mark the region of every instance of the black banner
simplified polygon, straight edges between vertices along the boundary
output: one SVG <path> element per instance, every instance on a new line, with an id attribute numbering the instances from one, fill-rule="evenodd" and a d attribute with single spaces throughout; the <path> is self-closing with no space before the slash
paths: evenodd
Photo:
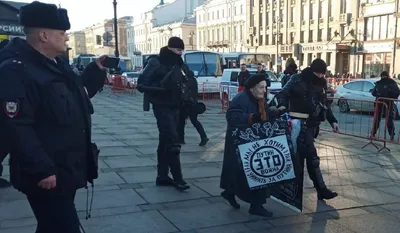
<path id="1" fill-rule="evenodd" d="M 303 180 L 303 169 L 300 165 L 298 158 L 295 156 L 288 124 L 285 116 L 273 121 L 268 121 L 254 124 L 249 127 L 235 128 L 229 129 L 226 136 L 232 139 L 227 141 L 233 142 L 238 158 L 250 189 L 256 189 L 266 187 L 271 190 L 271 194 L 272 198 L 285 205 L 297 211 L 302 212 Z"/>

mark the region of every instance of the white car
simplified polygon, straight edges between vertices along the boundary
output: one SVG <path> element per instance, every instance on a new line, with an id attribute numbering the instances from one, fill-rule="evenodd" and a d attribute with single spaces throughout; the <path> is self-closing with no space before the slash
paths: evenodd
<path id="1" fill-rule="evenodd" d="M 334 98 L 335 98 L 333 103 L 338 105 L 340 112 L 346 113 L 351 110 L 355 110 L 363 112 L 374 112 L 374 102 L 376 98 L 370 94 L 375 86 L 375 83 L 381 78 L 372 78 L 370 79 L 357 79 L 342 85 L 338 86 L 335 91 Z M 400 106 L 399 102 L 396 101 L 397 111 L 397 116 L 399 116 L 399 111 L 397 110 Z M 400 88 L 400 80 L 395 80 L 399 86 Z"/>
<path id="2" fill-rule="evenodd" d="M 238 92 L 238 77 L 240 72 L 240 68 L 233 68 L 229 69 L 224 69 L 220 86 L 220 98 L 225 100 L 229 99 L 230 102 Z M 278 79 L 272 71 L 265 70 L 271 82 L 271 86 L 268 89 L 268 100 L 272 100 L 275 94 L 281 90 L 281 84 L 278 80 Z M 247 70 L 249 71 L 251 75 L 255 75 L 257 71 L 255 68 L 248 68 Z"/>
<path id="3" fill-rule="evenodd" d="M 140 74 L 140 72 L 125 72 L 121 75 L 127 80 L 129 87 L 133 87 L 137 84 L 137 80 Z"/>

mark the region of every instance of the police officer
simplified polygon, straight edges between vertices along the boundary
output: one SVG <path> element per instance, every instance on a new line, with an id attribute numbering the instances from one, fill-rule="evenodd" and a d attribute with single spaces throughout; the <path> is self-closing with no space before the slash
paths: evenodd
<path id="1" fill-rule="evenodd" d="M 400 91 L 397 83 L 393 79 L 389 77 L 389 73 L 386 71 L 381 72 L 381 80 L 377 81 L 375 86 L 371 93 L 377 100 L 381 97 L 386 99 L 380 100 L 387 105 L 389 109 L 388 124 L 387 124 L 390 137 L 391 140 L 394 140 L 395 132 L 394 120 L 396 116 L 396 110 L 395 112 L 396 107 L 394 102 L 387 99 L 396 99 L 400 96 Z M 387 108 L 382 104 L 378 104 L 377 120 L 375 122 L 372 132 L 372 137 L 375 137 L 377 131 L 379 127 L 379 123 L 380 123 L 383 111 Z"/>
<path id="2" fill-rule="evenodd" d="M 0 122 L 10 142 L 10 170 L 11 182 L 14 187 L 26 195 L 37 221 L 37 233 L 80 233 L 80 224 L 74 204 L 74 199 L 77 188 L 87 187 L 87 182 L 93 182 L 97 177 L 97 165 L 98 151 L 96 146 L 91 143 L 91 115 L 94 110 L 89 98 L 93 97 L 103 85 L 105 76 L 104 68 L 100 63 L 106 56 L 102 56 L 88 66 L 81 77 L 77 76 L 61 56 L 66 52 L 68 38 L 66 31 L 70 29 L 70 24 L 66 10 L 51 4 L 47 4 L 35 1 L 20 8 L 20 22 L 24 29 L 27 39 L 14 38 L 0 54 L 0 106 L 4 109 L 0 111 Z"/>
<path id="3" fill-rule="evenodd" d="M 317 191 L 319 200 L 335 198 L 338 194 L 329 190 L 326 186 L 319 166 L 320 162 L 314 143 L 314 135 L 317 127 L 323 121 L 328 120 L 335 132 L 339 132 L 339 127 L 330 107 L 327 103 L 327 97 L 325 91 L 327 83 L 324 77 L 327 67 L 326 63 L 320 59 L 315 59 L 309 67 L 303 70 L 301 74 L 293 75 L 289 81 L 277 95 L 279 110 L 288 110 L 290 117 L 303 120 L 302 127 L 298 140 L 298 152 L 301 159 L 301 163 L 304 164 L 304 159 L 306 160 L 307 168 L 310 179 L 312 180 Z"/>
<path id="4" fill-rule="evenodd" d="M 239 87 L 238 88 L 238 92 L 239 92 L 245 89 L 245 84 L 246 80 L 250 78 L 250 73 L 247 69 L 247 67 L 245 63 L 242 63 L 240 66 L 241 71 L 240 72 L 238 76 L 238 83 Z"/>
<path id="5" fill-rule="evenodd" d="M 283 88 L 293 75 L 298 73 L 297 66 L 293 58 L 288 58 L 288 60 L 286 62 L 286 67 L 285 69 L 283 78 L 281 80 L 281 84 L 282 88 Z"/>
<path id="6" fill-rule="evenodd" d="M 209 140 L 202 124 L 198 119 L 198 83 L 192 71 L 188 71 L 189 75 L 186 77 L 188 78 L 187 85 L 189 91 L 188 96 L 189 101 L 185 101 L 181 107 L 178 125 L 178 129 L 179 141 L 181 144 L 185 144 L 185 140 L 184 138 L 185 134 L 185 130 L 186 120 L 188 118 L 197 131 L 200 136 L 201 142 L 200 140 L 199 146 L 205 146 Z"/>
<path id="7" fill-rule="evenodd" d="M 145 93 L 146 98 L 152 104 L 154 113 L 159 131 L 159 143 L 157 151 L 157 161 L 158 159 L 156 185 L 161 186 L 173 186 L 181 191 L 191 188 L 183 179 L 180 158 L 180 153 L 181 147 L 177 130 L 178 126 L 179 114 L 180 108 L 188 91 L 187 86 L 187 79 L 186 75 L 189 73 L 189 69 L 184 63 L 181 57 L 184 47 L 184 41 L 178 37 L 171 37 L 168 42 L 169 45 L 161 48 L 158 56 L 150 58 L 138 80 L 138 84 L 137 89 L 141 92 Z M 173 179 L 168 176 L 170 169 Z"/>
<path id="8" fill-rule="evenodd" d="M 4 167 L 3 168 L 2 161 L 3 163 L 6 157 L 9 152 L 6 148 L 8 145 L 7 141 L 6 143 L 7 135 L 4 135 L 4 132 L 0 131 L 0 177 L 2 176 Z M 5 179 L 1 178 L 0 179 L 0 188 L 3 188 L 11 186 L 11 183 Z M 6 40 L 2 40 L 0 43 L 0 52 L 1 54 L 1 50 L 8 44 L 9 40 L 7 38 Z"/>

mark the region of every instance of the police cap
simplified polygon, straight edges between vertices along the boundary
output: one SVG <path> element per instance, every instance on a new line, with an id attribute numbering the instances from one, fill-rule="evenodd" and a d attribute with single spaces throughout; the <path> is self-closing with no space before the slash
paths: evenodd
<path id="1" fill-rule="evenodd" d="M 42 28 L 60 30 L 66 31 L 70 29 L 70 24 L 67 12 L 67 10 L 62 8 L 57 8 L 56 4 L 48 4 L 37 1 L 31 3 L 21 7 L 20 9 L 19 20 L 21 25 L 27 28 Z"/>

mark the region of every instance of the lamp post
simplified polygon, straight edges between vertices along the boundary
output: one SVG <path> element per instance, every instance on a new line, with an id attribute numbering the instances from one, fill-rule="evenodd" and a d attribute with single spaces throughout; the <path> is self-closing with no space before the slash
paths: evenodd
<path id="1" fill-rule="evenodd" d="M 189 37 L 189 43 L 191 46 L 192 50 L 194 50 L 194 36 L 195 34 L 192 30 L 189 34 L 188 39 Z"/>
<path id="2" fill-rule="evenodd" d="M 276 33 L 275 31 L 276 39 L 276 70 L 277 68 L 276 72 L 279 73 L 280 71 L 278 63 L 279 53 L 280 34 L 280 23 L 282 22 L 282 18 L 279 16 L 277 16 L 276 19 Z"/>
<path id="3" fill-rule="evenodd" d="M 117 11 L 117 1 L 115 0 L 113 0 L 114 12 L 114 30 L 115 36 L 114 34 L 115 40 L 115 56 L 118 57 L 119 57 L 118 39 L 118 28 Z"/>

